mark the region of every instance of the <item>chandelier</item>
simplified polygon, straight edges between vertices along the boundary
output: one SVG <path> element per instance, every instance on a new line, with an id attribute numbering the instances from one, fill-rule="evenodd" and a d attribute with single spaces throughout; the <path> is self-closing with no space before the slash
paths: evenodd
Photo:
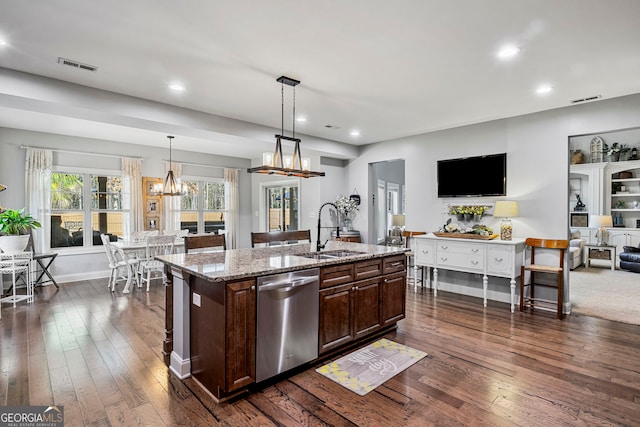
<path id="1" fill-rule="evenodd" d="M 262 166 L 250 168 L 247 171 L 251 173 L 272 174 L 308 178 L 318 176 L 325 176 L 325 172 L 316 172 L 310 170 L 310 158 L 301 158 L 300 144 L 301 140 L 295 137 L 295 87 L 301 82 L 286 76 L 282 76 L 275 80 L 281 84 L 281 134 L 275 134 L 276 142 L 274 153 L 263 153 L 263 162 Z M 284 85 L 293 86 L 293 116 L 292 137 L 284 136 Z M 282 140 L 290 141 L 295 143 L 293 156 L 283 156 L 282 149 Z"/>
<path id="2" fill-rule="evenodd" d="M 159 183 L 154 185 L 153 190 L 153 195 L 166 196 L 181 196 L 186 194 L 186 188 L 178 182 L 174 175 L 172 168 L 172 141 L 174 138 L 174 136 L 166 136 L 169 140 L 169 152 L 170 156 L 169 165 L 169 170 L 163 184 Z"/>

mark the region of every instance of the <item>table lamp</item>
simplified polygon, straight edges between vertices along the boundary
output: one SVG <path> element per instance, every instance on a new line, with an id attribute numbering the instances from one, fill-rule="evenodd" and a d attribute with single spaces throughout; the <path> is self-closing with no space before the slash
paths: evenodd
<path id="1" fill-rule="evenodd" d="M 590 224 L 592 228 L 597 228 L 596 235 L 597 245 L 602 246 L 606 246 L 608 243 L 609 233 L 606 227 L 613 227 L 613 221 L 611 215 L 591 215 L 590 220 Z"/>
<path id="2" fill-rule="evenodd" d="M 494 212 L 494 217 L 499 217 L 503 218 L 501 222 L 500 235 L 500 240 L 512 240 L 512 227 L 511 218 L 518 216 L 518 201 L 496 201 Z"/>

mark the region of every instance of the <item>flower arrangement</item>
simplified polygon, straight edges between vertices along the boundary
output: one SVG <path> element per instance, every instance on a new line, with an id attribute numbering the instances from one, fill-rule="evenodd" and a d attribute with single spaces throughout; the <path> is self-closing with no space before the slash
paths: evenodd
<path id="1" fill-rule="evenodd" d="M 479 215 L 483 215 L 488 209 L 489 211 L 489 206 L 479 205 L 449 205 L 448 210 L 448 215 L 462 215 L 466 214 Z"/>
<path id="2" fill-rule="evenodd" d="M 603 153 L 610 156 L 615 154 L 618 153 L 623 154 L 629 151 L 630 151 L 630 147 L 625 144 L 619 144 L 618 142 L 614 142 L 611 146 L 605 143 L 603 149 Z"/>
<path id="3" fill-rule="evenodd" d="M 463 228 L 457 224 L 451 222 L 451 219 L 448 220 L 441 230 L 442 232 L 451 233 L 472 234 L 476 234 L 482 236 L 489 236 L 493 234 L 493 230 L 491 228 L 481 224 L 477 224 L 471 227 Z"/>
<path id="4" fill-rule="evenodd" d="M 343 195 L 339 195 L 334 202 L 337 207 L 339 212 L 345 215 L 347 215 L 353 212 L 358 212 L 358 205 L 357 201 L 348 197 Z"/>

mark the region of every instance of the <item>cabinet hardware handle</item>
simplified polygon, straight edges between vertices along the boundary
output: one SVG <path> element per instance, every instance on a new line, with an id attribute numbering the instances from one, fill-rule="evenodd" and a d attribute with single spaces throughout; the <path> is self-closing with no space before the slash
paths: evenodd
<path id="1" fill-rule="evenodd" d="M 495 258 L 495 261 L 498 262 L 502 262 L 503 260 L 503 258 Z"/>
<path id="2" fill-rule="evenodd" d="M 356 286 L 352 289 L 357 290 L 358 290 L 358 286 Z"/>
<path id="3" fill-rule="evenodd" d="M 402 264 L 402 262 L 394 262 L 396 263 L 392 263 L 391 266 L 398 266 Z"/>
<path id="4" fill-rule="evenodd" d="M 478 250 L 477 248 L 473 248 L 472 251 L 473 252 L 475 253 L 479 251 Z"/>
<path id="5" fill-rule="evenodd" d="M 430 252 L 427 250 L 422 250 L 423 255 L 424 254 L 428 254 Z"/>
<path id="6" fill-rule="evenodd" d="M 447 248 L 448 250 L 448 246 L 446 245 L 442 245 L 441 248 L 446 250 Z"/>
<path id="7" fill-rule="evenodd" d="M 449 258 L 441 257 L 442 262 L 443 261 L 447 261 L 448 259 Z"/>
<path id="8" fill-rule="evenodd" d="M 255 291 L 255 285 L 252 285 L 250 289 L 252 290 L 250 291 Z"/>
<path id="9" fill-rule="evenodd" d="M 470 262 L 474 265 L 477 265 L 478 263 L 478 261 L 472 261 Z"/>

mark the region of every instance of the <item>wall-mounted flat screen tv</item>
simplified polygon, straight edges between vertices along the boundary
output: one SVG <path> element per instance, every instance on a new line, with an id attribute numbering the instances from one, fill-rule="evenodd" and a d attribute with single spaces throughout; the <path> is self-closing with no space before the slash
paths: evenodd
<path id="1" fill-rule="evenodd" d="M 452 197 L 497 196 L 506 196 L 506 153 L 451 159 L 437 161 L 437 185 L 439 198 Z"/>

